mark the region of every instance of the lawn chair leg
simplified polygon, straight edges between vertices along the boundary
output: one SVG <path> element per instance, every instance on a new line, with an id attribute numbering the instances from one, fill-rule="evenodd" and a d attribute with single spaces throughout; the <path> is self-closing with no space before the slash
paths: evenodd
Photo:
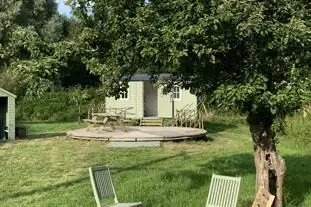
<path id="1" fill-rule="evenodd" d="M 90 131 L 90 124 L 87 124 L 87 131 Z"/>
<path id="2" fill-rule="evenodd" d="M 89 123 L 87 127 L 87 131 L 89 131 L 95 128 L 95 124 L 93 123 Z"/>
<path id="3" fill-rule="evenodd" d="M 104 125 L 100 125 L 98 128 L 98 132 L 101 131 L 105 130 L 104 129 Z"/>
<path id="4" fill-rule="evenodd" d="M 124 132 L 127 132 L 128 131 L 122 120 L 119 120 L 118 122 L 121 128 Z"/>
<path id="5" fill-rule="evenodd" d="M 113 129 L 111 130 L 115 130 L 116 129 L 114 125 L 114 122 L 110 120 L 108 122 L 107 120 L 107 125 L 108 125 Z"/>
<path id="6" fill-rule="evenodd" d="M 114 130 L 116 130 L 115 124 L 113 123 L 111 123 L 111 128 Z"/>

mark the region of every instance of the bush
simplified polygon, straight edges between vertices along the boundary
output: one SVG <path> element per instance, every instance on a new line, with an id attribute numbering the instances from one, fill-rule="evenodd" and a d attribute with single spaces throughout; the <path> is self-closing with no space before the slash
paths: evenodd
<path id="1" fill-rule="evenodd" d="M 72 101 L 72 93 L 64 91 L 62 92 L 51 92 L 44 94 L 41 98 L 31 99 L 26 97 L 23 99 L 17 102 L 16 113 L 16 117 L 18 121 L 49 121 L 53 122 L 58 121 L 77 121 L 79 116 L 78 107 L 75 102 Z M 88 108 L 89 102 L 92 98 L 93 94 L 90 90 L 90 96 L 85 102 L 81 104 L 81 116 L 86 117 L 88 112 Z"/>

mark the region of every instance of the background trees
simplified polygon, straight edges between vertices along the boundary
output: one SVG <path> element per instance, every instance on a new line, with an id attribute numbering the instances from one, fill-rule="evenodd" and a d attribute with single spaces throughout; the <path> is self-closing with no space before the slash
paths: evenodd
<path id="1" fill-rule="evenodd" d="M 98 83 L 98 78 L 86 71 L 86 68 L 81 59 L 81 52 L 84 52 L 83 46 L 76 44 L 77 33 L 79 29 L 75 19 L 62 16 L 57 13 L 57 5 L 54 0 L 18 1 L 12 1 L 8 0 L 1 2 L 0 17 L 0 65 L 1 81 L 0 86 L 9 89 L 22 96 L 25 94 L 33 96 L 41 95 L 47 91 L 52 91 L 58 88 L 66 88 L 78 84 L 85 85 L 93 85 Z"/>

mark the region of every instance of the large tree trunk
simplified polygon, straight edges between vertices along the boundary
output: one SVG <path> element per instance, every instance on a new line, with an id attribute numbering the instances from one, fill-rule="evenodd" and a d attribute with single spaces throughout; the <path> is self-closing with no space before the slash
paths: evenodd
<path id="1" fill-rule="evenodd" d="M 268 112 L 263 112 L 259 113 L 250 113 L 247 120 L 250 127 L 250 131 L 252 136 L 254 152 L 256 172 L 256 194 L 260 188 L 265 188 L 269 192 L 276 196 L 273 204 L 274 207 L 283 207 L 283 193 L 282 189 L 283 185 L 283 180 L 286 168 L 284 159 L 281 156 L 277 155 L 276 149 L 275 134 L 272 128 L 273 119 L 272 115 Z"/>

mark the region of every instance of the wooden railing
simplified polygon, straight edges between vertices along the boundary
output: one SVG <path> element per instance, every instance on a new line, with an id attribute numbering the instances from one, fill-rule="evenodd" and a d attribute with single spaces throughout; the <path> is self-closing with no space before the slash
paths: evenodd
<path id="1" fill-rule="evenodd" d="M 185 106 L 181 109 L 180 110 L 176 110 L 176 114 L 173 120 L 172 124 L 173 126 L 182 127 L 202 128 L 203 130 L 204 126 L 204 115 L 206 119 L 209 115 L 204 104 L 204 102 L 205 98 L 200 101 L 200 103 L 196 106 L 198 107 L 193 107 L 192 103 Z"/>
<path id="2" fill-rule="evenodd" d="M 203 121 L 203 112 L 197 109 L 188 109 L 189 107 L 185 108 L 187 109 L 176 110 L 176 115 L 174 118 L 173 122 L 173 126 L 182 127 L 203 128 L 204 128 Z"/>

